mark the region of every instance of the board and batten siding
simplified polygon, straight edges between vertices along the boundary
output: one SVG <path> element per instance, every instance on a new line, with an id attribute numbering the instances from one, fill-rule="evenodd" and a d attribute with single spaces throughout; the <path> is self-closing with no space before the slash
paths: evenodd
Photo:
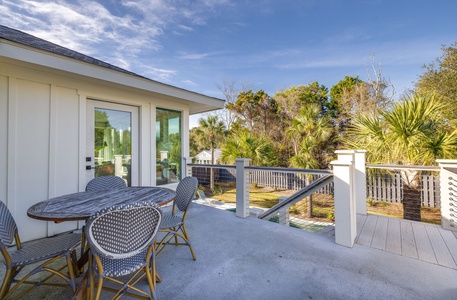
<path id="1" fill-rule="evenodd" d="M 6 98 L 2 93 L 2 107 L 8 108 L 1 114 L 6 116 L 2 120 L 2 128 L 8 128 L 1 131 L 2 144 L 7 146 L 6 153 L 1 155 L 6 167 L 1 170 L 2 185 L 5 189 L 4 196 L 11 211 L 19 227 L 21 237 L 24 241 L 53 234 L 76 228 L 76 222 L 69 222 L 57 225 L 52 222 L 45 222 L 29 218 L 26 213 L 27 209 L 33 204 L 51 197 L 78 191 L 79 137 L 79 100 L 76 90 L 18 78 L 10 77 L 1 81 L 3 90 L 7 90 Z"/>

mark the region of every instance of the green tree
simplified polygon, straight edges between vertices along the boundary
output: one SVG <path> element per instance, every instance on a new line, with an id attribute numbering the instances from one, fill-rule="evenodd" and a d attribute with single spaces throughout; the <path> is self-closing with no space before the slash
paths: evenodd
<path id="1" fill-rule="evenodd" d="M 279 106 L 279 110 L 284 114 L 287 115 L 290 120 L 294 118 L 299 112 L 301 107 L 305 105 L 314 103 L 320 106 L 322 115 L 333 117 L 336 115 L 336 103 L 328 98 L 328 88 L 323 85 L 321 85 L 317 82 L 312 82 L 311 84 L 303 85 L 297 87 L 293 86 L 283 91 L 276 93 L 274 97 Z"/>
<path id="2" fill-rule="evenodd" d="M 291 125 L 287 131 L 287 135 L 290 136 L 293 143 L 295 155 L 290 160 L 290 166 L 297 168 L 315 169 L 327 166 L 329 160 L 333 134 L 334 130 L 328 118 L 321 115 L 320 105 L 316 104 L 310 104 L 300 109 L 300 114 L 293 119 Z M 312 196 L 308 196 L 308 217 L 312 217 Z M 307 186 L 311 181 L 311 176 L 306 176 L 305 179 Z"/>
<path id="3" fill-rule="evenodd" d="M 416 90 L 420 93 L 436 93 L 442 97 L 442 99 L 450 104 L 446 114 L 446 117 L 454 123 L 457 123 L 457 41 L 452 46 L 442 46 L 442 55 L 436 59 L 436 61 L 428 65 L 424 65 L 423 67 L 425 71 L 419 78 L 416 84 Z"/>
<path id="4" fill-rule="evenodd" d="M 201 118 L 199 120 L 199 126 L 195 131 L 196 139 L 203 147 L 207 147 L 211 150 L 212 164 L 215 164 L 214 149 L 217 148 L 224 139 L 226 134 L 226 129 L 225 125 L 223 121 L 219 119 L 217 115 L 212 116 L 208 116 L 207 119 Z M 214 174 L 213 169 L 211 169 L 210 176 L 210 188 L 214 190 Z"/>
<path id="5" fill-rule="evenodd" d="M 255 92 L 255 93 L 251 90 L 239 92 L 239 94 L 236 102 L 227 104 L 227 108 L 235 114 L 238 124 L 255 134 L 259 134 L 270 135 L 272 130 L 274 129 L 274 123 L 277 113 L 277 104 L 269 95 L 262 90 Z"/>
<path id="6" fill-rule="evenodd" d="M 269 138 L 265 136 L 254 136 L 248 131 L 244 129 L 239 132 L 228 139 L 222 148 L 221 161 L 228 164 L 233 164 L 236 158 L 251 158 L 251 165 L 258 166 L 270 166 L 274 165 L 275 155 L 273 145 Z"/>
<path id="7" fill-rule="evenodd" d="M 367 161 L 371 163 L 385 163 L 409 165 L 434 165 L 437 158 L 453 158 L 457 153 L 457 131 L 448 131 L 443 115 L 449 106 L 434 94 L 423 95 L 415 93 L 405 97 L 395 104 L 392 110 L 380 110 L 378 115 L 370 113 L 360 115 L 354 118 L 353 122 L 348 130 L 348 135 L 344 142 L 351 149 L 367 149 Z M 420 209 L 421 203 L 420 188 L 421 184 L 419 174 L 416 170 L 401 170 L 404 191 L 403 196 L 404 217 L 408 219 L 420 220 Z"/>

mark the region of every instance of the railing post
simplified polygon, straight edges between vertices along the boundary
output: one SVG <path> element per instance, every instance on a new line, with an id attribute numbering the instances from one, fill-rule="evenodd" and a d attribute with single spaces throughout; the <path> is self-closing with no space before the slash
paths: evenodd
<path id="1" fill-rule="evenodd" d="M 367 215 L 367 193 L 366 170 L 366 150 L 355 150 L 354 157 L 355 185 L 354 183 L 355 192 L 356 214 Z"/>
<path id="2" fill-rule="evenodd" d="M 441 223 L 443 228 L 448 230 L 457 231 L 457 160 L 438 159 L 440 160 L 435 160 L 439 163 L 440 169 L 440 190 L 441 198 L 440 196 L 441 208 Z"/>
<path id="3" fill-rule="evenodd" d="M 192 167 L 187 164 L 191 164 L 192 162 L 193 157 L 183 157 L 184 161 L 183 174 L 185 174 L 185 176 L 192 176 Z"/>
<path id="4" fill-rule="evenodd" d="M 366 163 L 365 156 L 366 150 L 338 150 L 334 152 L 338 155 L 338 160 L 348 161 L 352 162 L 354 167 L 353 180 L 353 193 L 355 204 L 354 208 L 357 214 L 366 215 L 367 213 L 366 198 L 367 194 L 366 189 Z"/>
<path id="5" fill-rule="evenodd" d="M 249 171 L 244 168 L 248 166 L 251 159 L 240 158 L 235 159 L 236 167 L 236 217 L 247 218 L 249 215 Z"/>
<path id="6" fill-rule="evenodd" d="M 334 193 L 335 225 L 335 242 L 338 244 L 349 247 L 353 247 L 356 236 L 356 218 L 355 207 L 353 192 L 354 167 L 352 162 L 346 159 L 342 159 L 337 161 L 332 161 L 334 180 Z"/>
<path id="7" fill-rule="evenodd" d="M 290 225 L 289 206 L 282 208 L 279 211 L 279 224 L 285 225 L 286 226 L 290 226 Z M 280 196 L 282 197 L 279 197 L 279 202 L 281 202 L 287 200 L 288 197 L 284 196 Z"/>

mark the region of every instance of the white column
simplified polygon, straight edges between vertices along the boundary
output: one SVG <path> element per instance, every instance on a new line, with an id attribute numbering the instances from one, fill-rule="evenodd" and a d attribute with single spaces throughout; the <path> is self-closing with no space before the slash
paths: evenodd
<path id="1" fill-rule="evenodd" d="M 441 223 L 443 228 L 448 230 L 457 231 L 457 160 L 452 160 L 440 159 L 435 161 L 439 162 L 440 170 L 440 189 Z"/>
<path id="2" fill-rule="evenodd" d="M 245 218 L 249 216 L 249 171 L 244 168 L 249 165 L 251 159 L 239 158 L 235 159 L 236 169 L 236 216 L 238 217 Z"/>
<path id="3" fill-rule="evenodd" d="M 352 162 L 348 160 L 331 161 L 333 167 L 334 181 L 334 193 L 335 225 L 335 242 L 338 244 L 352 248 L 356 237 L 356 215 L 354 207 L 355 205 L 353 195 L 353 189 L 354 167 Z"/>
<path id="4" fill-rule="evenodd" d="M 353 195 L 355 199 L 355 209 L 357 214 L 367 215 L 366 196 L 366 165 L 365 156 L 366 150 L 338 150 L 334 152 L 338 155 L 338 161 L 351 161 L 354 167 L 353 182 Z"/>
<path id="5" fill-rule="evenodd" d="M 355 182 L 354 186 L 355 190 L 354 192 L 356 207 L 356 214 L 367 215 L 367 206 L 366 201 L 367 195 L 366 186 L 367 188 L 366 175 L 366 150 L 355 150 L 354 157 Z"/>

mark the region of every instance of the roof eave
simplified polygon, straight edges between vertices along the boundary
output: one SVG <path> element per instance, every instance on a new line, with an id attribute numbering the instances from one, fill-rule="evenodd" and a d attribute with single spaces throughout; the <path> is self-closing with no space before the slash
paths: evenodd
<path id="1" fill-rule="evenodd" d="M 124 73 L 94 65 L 34 48 L 6 40 L 0 39 L 1 44 L 0 51 L 0 55 L 8 58 L 63 71 L 111 83 L 160 95 L 166 98 L 173 98 L 179 101 L 184 101 L 188 103 L 189 107 L 189 112 L 191 115 L 220 109 L 224 107 L 224 100 L 208 96 L 176 87 L 145 78 Z"/>

